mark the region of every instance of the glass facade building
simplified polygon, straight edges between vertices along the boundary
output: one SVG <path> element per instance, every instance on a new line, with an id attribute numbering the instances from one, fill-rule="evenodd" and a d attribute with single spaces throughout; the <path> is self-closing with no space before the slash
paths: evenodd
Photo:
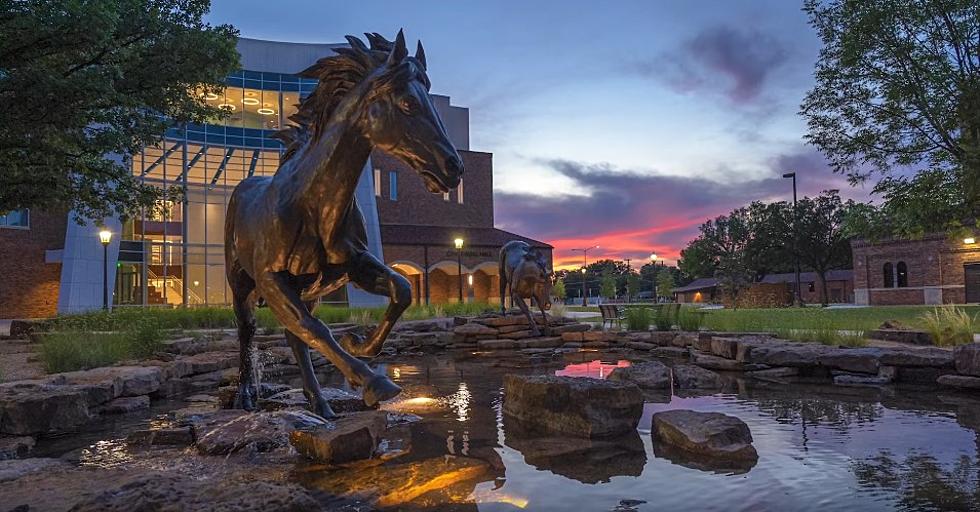
<path id="1" fill-rule="evenodd" d="M 232 302 L 224 271 L 224 219 L 229 199 L 236 185 L 246 177 L 274 175 L 284 146 L 272 136 L 296 110 L 296 105 L 316 87 L 316 81 L 280 73 L 242 71 L 227 78 L 224 94 L 202 94 L 204 101 L 227 111 L 227 117 L 205 124 L 190 124 L 170 129 L 160 145 L 146 148 L 130 158 L 131 172 L 143 182 L 165 188 L 179 186 L 185 191 L 182 200 L 160 202 L 155 210 L 123 223 L 114 298 L 115 305 L 223 305 Z M 342 293 L 330 299 L 345 301 Z"/>

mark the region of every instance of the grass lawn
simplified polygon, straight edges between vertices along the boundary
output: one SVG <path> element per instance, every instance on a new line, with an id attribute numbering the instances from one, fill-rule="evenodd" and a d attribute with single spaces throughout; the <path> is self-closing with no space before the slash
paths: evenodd
<path id="1" fill-rule="evenodd" d="M 788 329 L 829 329 L 863 331 L 876 329 L 885 321 L 897 321 L 912 328 L 923 329 L 927 326 L 922 317 L 925 313 L 935 310 L 935 306 L 879 306 L 859 308 L 788 308 L 724 310 L 705 310 L 704 325 L 707 329 L 723 331 L 776 331 Z M 959 306 L 969 315 L 973 317 L 980 313 L 980 306 Z"/>

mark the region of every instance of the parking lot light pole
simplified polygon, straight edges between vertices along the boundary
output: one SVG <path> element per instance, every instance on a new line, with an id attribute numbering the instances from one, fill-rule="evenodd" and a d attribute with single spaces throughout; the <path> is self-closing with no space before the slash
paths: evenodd
<path id="1" fill-rule="evenodd" d="M 459 303 L 463 304 L 463 281 L 461 269 L 461 252 L 465 241 L 461 238 L 454 239 L 454 244 L 457 251 L 458 275 L 458 286 L 459 292 L 458 296 L 459 300 Z"/>
<path id="2" fill-rule="evenodd" d="M 573 251 L 579 251 L 583 252 L 583 261 L 582 272 L 583 276 L 582 287 L 582 296 L 583 306 L 587 306 L 586 291 L 586 278 L 587 256 L 588 251 L 599 247 L 599 245 L 595 245 L 590 247 L 584 248 L 580 248 L 570 249 Z"/>

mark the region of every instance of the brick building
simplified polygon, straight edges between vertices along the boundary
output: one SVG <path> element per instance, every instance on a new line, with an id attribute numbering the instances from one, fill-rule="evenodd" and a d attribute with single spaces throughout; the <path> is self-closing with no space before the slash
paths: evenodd
<path id="1" fill-rule="evenodd" d="M 973 238 L 953 239 L 945 235 L 935 234 L 916 240 L 891 240 L 876 242 L 857 240 L 852 242 L 855 303 L 869 305 L 897 305 L 963 303 L 980 303 L 980 249 Z"/>
<path id="2" fill-rule="evenodd" d="M 284 146 L 272 136 L 295 110 L 295 105 L 316 88 L 316 81 L 295 75 L 340 45 L 275 42 L 241 38 L 237 44 L 244 69 L 227 77 L 224 95 L 210 94 L 203 99 L 229 111 L 229 116 L 213 124 L 187 124 L 169 129 L 159 145 L 119 159 L 143 182 L 164 187 L 181 186 L 186 192 L 182 201 L 160 203 L 158 212 L 127 220 L 109 218 L 83 224 L 68 221 L 70 215 L 17 211 L 0 218 L 0 318 L 33 318 L 101 308 L 104 286 L 112 306 L 186 306 L 230 304 L 231 296 L 224 276 L 224 216 L 231 193 L 243 178 L 275 174 Z M 460 187 L 443 195 L 428 193 L 416 172 L 389 155 L 375 151 L 366 164 L 355 194 L 365 219 L 369 250 L 411 280 L 418 303 L 458 301 L 461 281 L 464 300 L 497 300 L 497 252 L 504 242 L 522 238 L 541 250 L 551 264 L 551 246 L 494 228 L 492 154 L 470 150 L 468 109 L 452 105 L 448 96 L 432 95 L 431 100 L 464 162 L 465 170 Z M 379 306 L 388 300 L 348 285 L 326 301 L 356 306 Z M 105 252 L 96 235 L 102 224 L 114 234 Z M 458 264 L 454 239 L 464 240 Z M 109 268 L 107 282 L 103 284 L 102 267 Z"/>
<path id="3" fill-rule="evenodd" d="M 793 301 L 796 279 L 795 273 L 768 274 L 758 282 L 751 285 L 743 294 L 746 303 L 752 303 L 754 298 L 765 296 L 758 302 L 770 305 L 790 305 Z M 673 293 L 676 301 L 682 303 L 723 303 L 724 298 L 717 278 L 700 278 L 683 287 L 674 288 Z M 854 301 L 854 272 L 850 270 L 829 270 L 825 276 L 829 303 L 850 303 Z M 800 272 L 801 298 L 805 304 L 820 304 L 822 300 L 822 285 L 816 272 Z"/>

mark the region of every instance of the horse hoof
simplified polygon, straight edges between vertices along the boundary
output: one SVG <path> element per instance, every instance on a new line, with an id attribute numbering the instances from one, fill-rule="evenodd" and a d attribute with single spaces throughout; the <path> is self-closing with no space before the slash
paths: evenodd
<path id="1" fill-rule="evenodd" d="M 312 403 L 313 413 L 327 420 L 332 420 L 338 417 L 329 404 L 326 400 L 321 398 L 321 399 L 317 401 Z"/>
<path id="2" fill-rule="evenodd" d="M 384 375 L 377 374 L 364 386 L 363 399 L 367 406 L 372 407 L 382 401 L 388 400 L 395 397 L 401 392 L 401 388 Z"/>

